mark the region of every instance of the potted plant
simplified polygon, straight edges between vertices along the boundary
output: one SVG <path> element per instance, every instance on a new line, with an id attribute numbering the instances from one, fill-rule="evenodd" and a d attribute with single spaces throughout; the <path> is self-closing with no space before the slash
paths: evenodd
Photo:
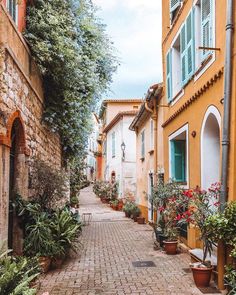
<path id="1" fill-rule="evenodd" d="M 173 223 L 170 222 L 166 225 L 164 233 L 165 239 L 163 242 L 164 246 L 164 251 L 165 249 L 166 254 L 170 255 L 174 255 L 177 254 L 178 236 L 179 236 L 178 227 Z"/>
<path id="2" fill-rule="evenodd" d="M 41 267 L 43 273 L 48 271 L 51 263 L 51 259 L 54 250 L 56 246 L 55 242 L 52 237 L 50 226 L 50 222 L 46 213 L 42 213 L 38 216 L 37 216 L 34 223 L 26 226 L 26 237 L 24 241 L 24 251 L 27 255 L 34 256 L 39 256 L 39 263 Z"/>
<path id="3" fill-rule="evenodd" d="M 118 202 L 118 211 L 122 211 L 123 207 L 124 204 L 122 199 L 119 199 Z"/>
<path id="4" fill-rule="evenodd" d="M 133 208 L 131 208 L 132 211 L 131 212 L 134 222 L 137 222 L 137 218 L 140 216 L 141 212 L 140 208 L 136 205 L 134 205 Z"/>
<path id="5" fill-rule="evenodd" d="M 213 250 L 214 243 L 211 234 L 208 230 L 207 223 L 208 218 L 213 215 L 216 211 L 219 204 L 220 184 L 215 182 L 208 190 L 209 191 L 202 190 L 198 187 L 194 190 L 185 191 L 185 195 L 189 195 L 190 203 L 188 210 L 182 213 L 182 216 L 178 217 L 180 224 L 183 220 L 188 223 L 192 225 L 200 230 L 200 235 L 199 239 L 203 242 L 203 257 L 202 262 L 198 263 L 194 263 L 190 265 L 192 270 L 194 280 L 197 287 L 205 287 L 209 286 L 210 281 L 213 268 L 210 261 L 206 257 L 210 257 Z"/>
<path id="6" fill-rule="evenodd" d="M 131 216 L 132 211 L 133 203 L 132 201 L 126 201 L 126 202 L 123 207 L 123 211 L 125 212 L 125 216 L 130 218 Z"/>
<path id="7" fill-rule="evenodd" d="M 119 201 L 116 199 L 115 199 L 111 201 L 110 202 L 112 209 L 117 210 L 118 210 L 118 205 Z"/>

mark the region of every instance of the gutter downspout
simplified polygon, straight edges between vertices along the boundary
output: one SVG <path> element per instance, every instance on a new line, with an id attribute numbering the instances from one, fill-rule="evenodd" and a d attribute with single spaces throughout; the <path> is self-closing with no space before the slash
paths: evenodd
<path id="1" fill-rule="evenodd" d="M 229 157 L 230 135 L 230 112 L 231 106 L 232 84 L 232 49 L 233 29 L 234 31 L 233 24 L 233 0 L 227 0 L 227 12 L 226 35 L 226 43 L 225 64 L 224 87 L 224 111 L 223 120 L 222 143 L 222 158 L 221 177 L 222 187 L 221 189 L 220 200 L 221 205 L 219 210 L 223 211 L 225 203 L 227 202 L 228 192 L 228 175 Z"/>
<path id="2" fill-rule="evenodd" d="M 233 34 L 234 29 L 233 22 L 233 16 L 234 12 L 233 5 L 234 0 L 227 0 L 227 9 L 226 32 L 226 37 L 225 58 L 224 81 L 224 105 L 222 139 L 222 156 L 221 179 L 221 184 L 222 184 L 220 196 L 220 211 L 222 212 L 227 201 L 228 197 L 228 174 L 229 158 L 230 136 L 230 113 L 231 109 L 232 89 L 232 56 Z M 226 251 L 224 241 L 220 240 L 218 244 L 217 256 L 218 260 L 218 266 L 217 264 L 218 272 L 218 288 L 221 290 L 225 289 L 224 282 L 224 267 L 226 263 Z"/>

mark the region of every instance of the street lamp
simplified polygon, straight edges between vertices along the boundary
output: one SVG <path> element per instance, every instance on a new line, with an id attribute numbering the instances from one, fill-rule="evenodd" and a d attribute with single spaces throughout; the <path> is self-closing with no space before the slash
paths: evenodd
<path id="1" fill-rule="evenodd" d="M 122 161 L 126 160 L 125 159 L 125 150 L 126 146 L 124 142 L 121 144 L 122 156 Z"/>

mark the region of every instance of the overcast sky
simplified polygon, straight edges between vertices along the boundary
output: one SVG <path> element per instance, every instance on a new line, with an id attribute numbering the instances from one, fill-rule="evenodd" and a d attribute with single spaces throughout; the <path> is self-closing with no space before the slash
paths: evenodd
<path id="1" fill-rule="evenodd" d="M 121 62 L 118 72 L 114 76 L 114 81 L 111 87 L 111 91 L 108 95 L 109 98 L 142 98 L 147 91 L 148 87 L 162 80 L 161 33 L 161 0 L 93 0 L 94 4 L 100 7 L 98 14 L 107 26 L 107 33 L 111 38 L 118 52 L 118 56 Z"/>

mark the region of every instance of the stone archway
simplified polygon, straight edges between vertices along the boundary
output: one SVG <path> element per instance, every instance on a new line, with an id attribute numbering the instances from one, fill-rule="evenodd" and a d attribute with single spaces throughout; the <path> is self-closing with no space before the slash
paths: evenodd
<path id="1" fill-rule="evenodd" d="M 201 137 L 201 185 L 203 189 L 208 189 L 212 183 L 218 182 L 220 179 L 220 135 L 221 117 L 219 112 L 217 108 L 213 106 L 210 106 L 207 111 L 204 118 L 202 126 Z"/>

